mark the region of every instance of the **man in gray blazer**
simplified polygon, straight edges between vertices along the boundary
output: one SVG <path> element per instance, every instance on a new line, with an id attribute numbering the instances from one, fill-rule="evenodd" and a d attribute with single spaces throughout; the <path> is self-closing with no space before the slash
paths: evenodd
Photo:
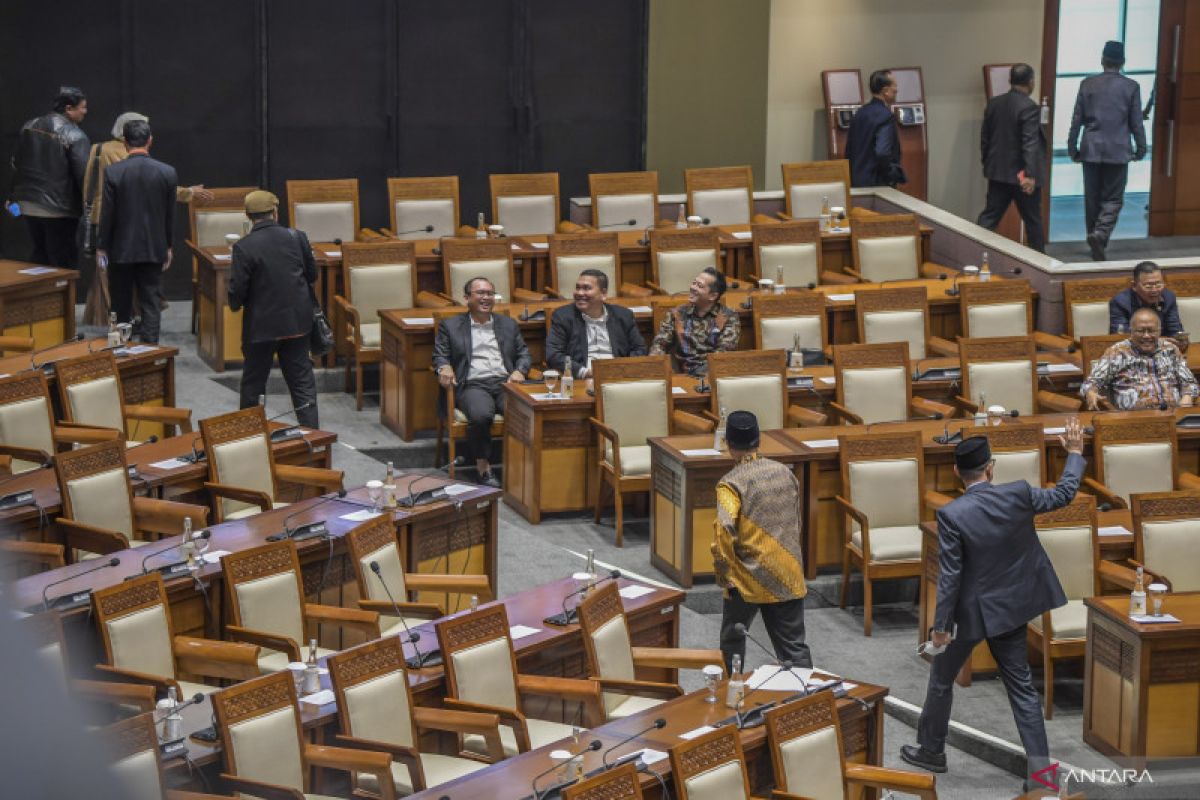
<path id="1" fill-rule="evenodd" d="M 1074 161 L 1083 163 L 1087 239 L 1093 258 L 1099 261 L 1105 260 L 1107 243 L 1116 224 L 1122 207 L 1130 160 L 1140 161 L 1147 151 L 1139 84 L 1119 72 L 1125 62 L 1124 43 L 1109 40 L 1104 47 L 1101 62 L 1104 72 L 1086 78 L 1079 88 L 1067 141 L 1068 154 Z"/>
<path id="2" fill-rule="evenodd" d="M 500 484 L 492 472 L 489 460 L 491 443 L 490 430 L 494 415 L 503 411 L 504 401 L 503 383 L 523 381 L 531 366 L 531 358 L 516 321 L 506 316 L 492 313 L 495 300 L 495 288 L 487 278 L 477 277 L 466 282 L 463 296 L 469 312 L 441 321 L 435 338 L 432 361 L 442 387 L 456 386 L 455 398 L 457 407 L 468 419 L 468 455 L 473 455 L 480 482 L 498 489 Z"/>
<path id="3" fill-rule="evenodd" d="M 940 549 L 940 574 L 931 644 L 944 650 L 933 659 L 925 703 L 918 725 L 918 746 L 903 745 L 900 756 L 909 763 L 935 772 L 946 772 L 944 747 L 949 725 L 954 679 L 978 642 L 986 639 L 1000 671 L 1027 758 L 1027 777 L 1049 765 L 1049 749 L 1038 694 L 1032 683 L 1026 644 L 1027 622 L 1068 602 L 1053 567 L 1038 538 L 1033 516 L 1060 508 L 1072 502 L 1084 471 L 1083 434 L 1078 418 L 1070 418 L 1060 439 L 1068 454 L 1062 475 L 1054 489 L 1038 489 L 1023 481 L 993 485 L 993 462 L 986 437 L 970 437 L 955 448 L 955 472 L 966 486 L 962 495 L 937 512 Z"/>

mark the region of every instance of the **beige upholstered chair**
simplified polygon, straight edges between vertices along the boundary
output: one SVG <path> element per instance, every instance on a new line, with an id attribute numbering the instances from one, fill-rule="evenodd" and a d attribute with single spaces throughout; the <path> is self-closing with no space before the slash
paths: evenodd
<path id="1" fill-rule="evenodd" d="M 945 274 L 947 270 L 936 264 L 923 264 L 923 245 L 919 224 L 914 214 L 876 215 L 856 218 L 850 234 L 855 268 L 845 268 L 846 272 L 863 281 L 874 282 L 917 279 Z"/>
<path id="2" fill-rule="evenodd" d="M 532 292 L 517 287 L 514 275 L 511 244 L 507 239 L 443 239 L 440 244 L 442 256 L 444 296 L 455 304 L 464 305 L 463 290 L 467 281 L 479 277 L 485 278 L 492 282 L 498 297 L 496 302 L 534 302 L 546 299 L 540 293 Z"/>
<path id="3" fill-rule="evenodd" d="M 141 714 L 96 730 L 96 748 L 106 756 L 112 781 L 124 791 L 120 796 L 129 800 L 217 800 L 223 796 L 167 789 L 163 773 L 158 734 L 152 714 Z"/>
<path id="4" fill-rule="evenodd" d="M 287 505 L 280 497 L 279 485 L 283 482 L 318 488 L 324 491 L 335 491 L 342 488 L 343 473 L 338 470 L 279 464 L 275 463 L 263 407 L 256 406 L 200 420 L 201 435 L 208 458 L 209 480 L 204 486 L 213 497 L 217 522 L 241 518 Z"/>
<path id="5" fill-rule="evenodd" d="M 595 682 L 557 677 L 519 674 L 504 604 L 491 604 L 475 611 L 448 618 L 437 623 L 436 628 L 440 648 L 443 654 L 447 695 L 445 703 L 446 708 L 499 715 L 500 735 L 505 758 L 572 736 L 572 726 L 528 717 L 521 711 L 525 697 L 551 697 L 582 706 L 584 727 L 592 727 L 602 719 L 599 687 Z M 463 750 L 486 755 L 485 741 L 480 735 L 463 736 Z"/>
<path id="6" fill-rule="evenodd" d="M 825 425 L 827 419 L 826 415 L 798 405 L 790 404 L 787 383 L 786 353 L 781 349 L 711 353 L 709 357 L 708 379 L 711 386 L 709 418 L 719 422 L 722 407 L 729 413 L 739 410 L 748 411 L 756 415 L 761 430 L 776 430 L 788 427 Z"/>
<path id="7" fill-rule="evenodd" d="M 225 236 L 231 234 L 241 237 L 251 224 L 244 210 L 244 198 L 258 187 L 244 186 L 240 187 L 210 187 L 211 200 L 194 195 L 189 203 L 190 242 L 198 247 L 222 247 L 226 245 Z M 191 330 L 195 334 L 199 307 L 199 257 L 192 253 L 192 313 Z"/>
<path id="8" fill-rule="evenodd" d="M 866 424 L 904 420 L 913 417 L 949 417 L 955 412 L 952 407 L 913 395 L 908 346 L 905 342 L 887 342 L 875 344 L 838 345 L 832 346 L 836 391 L 836 400 L 828 404 L 828 409 L 847 424 Z"/>
<path id="9" fill-rule="evenodd" d="M 1032 289 L 1026 280 L 994 280 L 985 283 L 964 282 L 959 285 L 962 338 L 976 339 L 997 337 L 1032 336 L 1038 348 L 1050 350 L 1066 350 L 1071 344 L 1071 339 L 1035 330 Z"/>
<path id="10" fill-rule="evenodd" d="M 1067 338 L 1077 342 L 1086 336 L 1101 336 L 1109 334 L 1109 300 L 1118 293 L 1129 287 L 1129 280 L 1125 278 L 1107 278 L 1103 279 L 1064 281 L 1062 285 Z"/>
<path id="11" fill-rule="evenodd" d="M 409 178 L 393 177 L 387 179 L 390 229 L 384 232 L 400 240 L 436 239 L 455 236 L 461 220 L 459 197 L 459 181 L 457 176 L 438 177 L 413 177 Z"/>
<path id="12" fill-rule="evenodd" d="M 597 173 L 588 174 L 592 205 L 592 225 L 599 229 L 620 231 L 627 228 L 642 230 L 654 225 L 658 217 L 658 172 Z M 626 224 L 631 218 L 635 221 L 634 227 Z"/>
<path id="13" fill-rule="evenodd" d="M 963 428 L 966 437 L 982 436 L 988 440 L 994 463 L 993 483 L 1002 484 L 1022 480 L 1037 488 L 1047 485 L 1047 465 L 1044 426 L 1039 423 L 1007 423 L 997 427 Z"/>
<path id="14" fill-rule="evenodd" d="M 420 752 L 420 732 L 443 731 L 484 737 L 491 761 L 503 759 L 497 715 L 414 706 L 401 640 L 393 635 L 381 639 L 333 655 L 327 661 L 340 724 L 339 743 L 359 749 L 390 753 L 392 778 L 398 794 L 404 796 L 440 785 L 483 768 L 487 764 L 480 760 Z M 379 790 L 375 777 L 369 774 L 357 774 L 353 778 L 355 790 L 374 797 Z"/>
<path id="15" fill-rule="evenodd" d="M 126 403 L 122 379 L 111 350 L 53 362 L 55 371 L 63 416 L 66 421 L 93 427 L 111 428 L 120 431 L 129 438 L 128 445 L 133 446 L 141 439 L 169 431 L 173 433 L 191 433 L 191 409 Z"/>
<path id="16" fill-rule="evenodd" d="M 249 644 L 174 635 L 172 617 L 162 578 L 157 571 L 146 575 L 95 591 L 92 596 L 94 614 L 104 648 L 106 663 L 96 665 L 95 669 L 104 677 L 153 686 L 160 697 L 166 697 L 168 688 L 174 687 L 181 700 L 199 693 L 207 694 L 216 691 L 217 687 L 181 679 L 180 674 L 221 680 L 240 681 L 258 676 L 259 647 Z"/>
<path id="17" fill-rule="evenodd" d="M 208 508 L 201 506 L 133 495 L 123 444 L 116 440 L 58 454 L 55 459 L 55 469 L 63 506 L 62 515 L 56 520 L 71 560 L 85 559 L 155 542 L 148 534 L 176 535 L 182 532 L 185 519 L 190 518 L 196 531 L 207 524 Z"/>
<path id="18" fill-rule="evenodd" d="M 443 604 L 429 601 L 413 602 L 409 596 L 422 591 L 427 598 L 438 593 L 475 595 L 485 602 L 493 596 L 487 575 L 450 575 L 406 572 L 401 557 L 396 529 L 389 515 L 381 515 L 356 526 L 345 534 L 344 539 L 348 548 L 358 587 L 359 608 L 379 613 L 381 635 L 387 637 L 403 634 L 405 624 L 413 626 L 444 616 L 447 610 Z M 399 608 L 404 621 L 396 617 L 388 592 Z M 380 566 L 380 574 L 376 575 L 370 566 L 374 562 Z"/>
<path id="19" fill-rule="evenodd" d="M 606 719 L 611 720 L 627 717 L 658 705 L 683 693 L 680 685 L 637 679 L 638 666 L 678 669 L 702 669 L 708 665 L 722 665 L 723 657 L 720 650 L 689 649 L 633 646 L 630 631 L 617 585 L 610 581 L 590 592 L 578 605 L 578 617 L 583 639 L 589 675 L 604 690 L 602 695 Z"/>
<path id="20" fill-rule="evenodd" d="M 286 185 L 289 226 L 304 232 L 311 243 L 320 242 L 351 242 L 359 239 L 359 194 L 358 179 L 311 180 L 287 180 Z"/>
<path id="21" fill-rule="evenodd" d="M 596 416 L 589 420 L 596 433 L 597 462 L 600 479 L 595 490 L 594 523 L 599 523 L 604 501 L 604 490 L 607 485 L 613 490 L 616 518 L 616 544 L 623 547 L 623 501 L 625 493 L 649 491 L 651 458 L 648 439 L 680 432 L 703 432 L 712 429 L 711 424 L 685 412 L 675 411 L 669 357 L 661 355 L 593 361 L 593 374 Z"/>
<path id="22" fill-rule="evenodd" d="M 793 219 L 817 219 L 820 215 L 823 201 L 827 199 L 831 207 L 842 207 L 849 213 L 851 203 L 849 169 L 849 162 L 843 159 L 802 163 L 785 163 L 781 165 L 786 216 Z"/>
<path id="23" fill-rule="evenodd" d="M 223 690 L 212 697 L 217 727 L 222 743 L 226 770 L 220 777 L 232 789 L 252 797 L 291 798 L 298 800 L 325 800 L 328 796 L 309 793 L 312 767 L 331 768 L 355 774 L 367 773 L 375 777 L 377 795 L 385 800 L 394 800 L 396 793 L 392 776 L 392 757 L 386 753 L 365 750 L 309 744 L 302 728 L 295 684 L 290 674 L 280 673 L 261 677 Z"/>
<path id="24" fill-rule="evenodd" d="M 922 439 L 918 431 L 901 432 L 879 432 L 839 437 L 842 491 L 834 500 L 843 517 L 844 537 L 840 606 L 844 609 L 848 596 L 850 571 L 853 566 L 862 571 L 864 598 L 864 634 L 871 636 L 874 580 L 922 575 L 921 552 L 922 535 L 919 526 L 925 515 L 926 496 Z"/>
<path id="25" fill-rule="evenodd" d="M 684 173 L 689 215 L 696 215 L 707 219 L 712 226 L 750 224 L 754 218 L 753 179 L 750 165 L 733 167 L 699 168 L 685 169 Z"/>
<path id="26" fill-rule="evenodd" d="M 1095 464 L 1095 478 L 1084 476 L 1084 487 L 1113 508 L 1128 508 L 1133 495 L 1144 493 L 1158 493 L 1179 490 L 1200 490 L 1200 477 L 1180 469 L 1174 414 L 1150 412 L 1128 417 L 1107 417 L 1100 415 L 1094 418 L 1093 453 Z"/>
<path id="27" fill-rule="evenodd" d="M 373 638 L 379 637 L 379 615 L 372 611 L 336 607 L 305 602 L 303 581 L 294 543 L 289 540 L 271 543 L 225 555 L 221 558 L 230 622 L 226 627 L 226 635 L 233 640 L 257 645 L 269 652 L 259 657 L 258 666 L 263 673 L 284 671 L 290 662 L 302 661 L 316 623 L 345 627 Z M 332 651 L 318 647 L 318 657 L 328 656 Z"/>
<path id="28" fill-rule="evenodd" d="M 754 295 L 752 305 L 752 311 L 756 340 L 759 348 L 768 350 L 779 349 L 793 351 L 798 340 L 801 349 L 818 352 L 828 352 L 826 302 L 824 295 L 814 292 L 791 292 L 781 295 Z"/>
<path id="29" fill-rule="evenodd" d="M 962 387 L 962 394 L 955 399 L 956 403 L 967 412 L 974 413 L 978 408 L 999 405 L 1010 411 L 1016 410 L 1023 416 L 1041 413 L 1071 413 L 1079 410 L 1082 401 L 1038 388 L 1037 361 L 1034 340 L 1026 336 L 958 340 Z"/>
<path id="30" fill-rule="evenodd" d="M 440 467 L 444 441 L 447 455 L 446 467 L 449 477 L 455 478 L 457 465 L 457 442 L 466 437 L 468 428 L 468 417 L 456 405 L 456 385 L 441 388 L 445 404 L 443 409 L 439 409 L 436 428 L 435 464 Z M 464 313 L 460 307 L 452 311 L 433 311 L 435 334 L 445 319 Z M 504 436 L 504 415 L 498 412 L 494 417 L 489 436 L 495 438 Z"/>
<path id="31" fill-rule="evenodd" d="M 1190 273 L 1178 274 L 1171 272 L 1166 282 L 1168 287 L 1176 294 L 1177 304 L 1180 320 L 1184 330 L 1190 333 L 1200 331 L 1200 282 L 1195 275 Z"/>
<path id="32" fill-rule="evenodd" d="M 637 769 L 633 763 L 626 763 L 564 788 L 561 795 L 563 800 L 642 800 L 643 795 L 639 781 Z"/>
<path id="33" fill-rule="evenodd" d="M 556 233 L 560 214 L 559 173 L 523 173 L 519 174 L 493 174 L 489 176 L 492 202 L 492 218 L 496 224 L 503 225 L 505 236 L 548 235 Z"/>
<path id="34" fill-rule="evenodd" d="M 901 794 L 936 800 L 935 775 L 847 762 L 836 700 L 829 692 L 821 692 L 769 710 L 764 715 L 776 788 L 772 795 L 773 800 L 790 800 L 801 797 L 817 800 L 850 800 L 869 788 L 888 789 Z"/>
<path id="35" fill-rule="evenodd" d="M 841 283 L 854 283 L 854 278 L 843 274 L 826 271 L 823 265 L 823 250 L 818 223 L 810 220 L 799 220 L 780 223 L 756 224 L 751 227 L 754 257 L 754 273 L 749 276 L 754 281 L 763 278 L 778 282 L 782 270 L 783 285 L 787 287 L 800 287 L 815 288 L 818 284 Z"/>
<path id="36" fill-rule="evenodd" d="M 751 796 L 745 759 L 739 733 L 735 725 L 726 725 L 670 748 L 669 754 L 672 774 L 679 800 L 750 800 Z"/>
<path id="37" fill-rule="evenodd" d="M 958 356 L 957 345 L 944 339 L 930 335 L 928 298 L 926 288 L 918 286 L 867 290 L 861 290 L 855 293 L 856 318 L 858 330 L 858 341 L 862 343 L 907 342 L 909 359 L 915 362 L 934 355 Z"/>
<path id="38" fill-rule="evenodd" d="M 1087 613 L 1083 600 L 1100 594 L 1100 555 L 1096 524 L 1096 502 L 1092 496 L 1079 493 L 1071 504 L 1055 511 L 1035 517 L 1035 527 L 1039 539 L 1051 562 L 1068 601 L 1066 605 L 1044 613 L 1027 624 L 1027 637 L 1030 648 L 1042 654 L 1044 673 L 1044 717 L 1051 720 L 1053 714 L 1054 662 L 1062 659 L 1083 657 L 1086 643 Z"/>
<path id="39" fill-rule="evenodd" d="M 1200 544 L 1200 493 L 1194 490 L 1167 493 L 1146 493 L 1134 495 L 1131 500 L 1134 540 L 1135 566 L 1141 564 L 1161 582 L 1166 583 L 1173 592 L 1200 592 L 1200 563 L 1195 555 Z"/>
<path id="40" fill-rule="evenodd" d="M 716 230 L 712 228 L 677 229 L 667 228 L 653 230 L 650 234 L 651 270 L 652 279 L 646 284 L 657 293 L 668 295 L 687 293 L 693 279 L 706 268 L 720 269 L 719 249 Z"/>
<path id="41" fill-rule="evenodd" d="M 7 474 L 17 474 L 36 469 L 49 462 L 60 445 L 72 443 L 83 444 L 119 439 L 122 433 L 109 428 L 97 428 L 69 423 L 56 425 L 45 375 L 41 370 L 29 370 L 0 379 L 0 467 L 7 467 Z"/>
<path id="42" fill-rule="evenodd" d="M 618 234 L 610 232 L 603 233 L 561 234 L 549 237 L 550 295 L 564 299 L 571 299 L 580 273 L 587 268 L 602 271 L 608 279 L 607 294 L 611 297 L 619 296 L 621 288 Z M 547 312 L 547 320 L 552 314 Z"/>

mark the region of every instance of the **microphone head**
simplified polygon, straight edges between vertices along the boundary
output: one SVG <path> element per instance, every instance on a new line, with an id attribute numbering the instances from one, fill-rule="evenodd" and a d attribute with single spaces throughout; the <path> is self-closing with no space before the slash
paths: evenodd
<path id="1" fill-rule="evenodd" d="M 420 641 L 421 637 L 420 633 L 417 631 L 411 631 L 409 637 L 410 643 L 415 643 Z"/>
<path id="2" fill-rule="evenodd" d="M 940 412 L 935 412 L 932 419 L 939 420 L 943 419 L 944 415 Z"/>
<path id="3" fill-rule="evenodd" d="M 434 228 L 433 224 L 428 224 L 422 229 L 426 232 L 433 232 Z"/>
<path id="4" fill-rule="evenodd" d="M 340 238 L 335 238 L 332 242 L 337 245 L 342 245 L 342 239 Z"/>
<path id="5" fill-rule="evenodd" d="M 807 289 L 812 290 L 816 288 L 816 283 L 810 281 L 807 285 Z"/>
<path id="6" fill-rule="evenodd" d="M 376 574 L 379 575 L 381 571 L 378 561 L 372 560 L 369 565 L 370 569 Z"/>
<path id="7" fill-rule="evenodd" d="M 654 729 L 661 729 L 665 727 L 667 723 L 665 719 L 660 717 L 660 718 L 656 719 L 654 723 Z"/>
<path id="8" fill-rule="evenodd" d="M 735 623 L 734 628 L 733 627 L 734 632 L 744 637 L 748 634 L 748 630 L 744 623 Z"/>
<path id="9" fill-rule="evenodd" d="M 82 333 L 77 333 L 74 338 L 73 341 L 83 341 L 85 337 L 86 336 Z"/>
<path id="10" fill-rule="evenodd" d="M 701 221 L 703 225 L 709 225 L 711 221 L 709 217 L 703 217 Z"/>
<path id="11" fill-rule="evenodd" d="M 636 219 L 631 218 L 625 223 L 631 226 L 635 226 L 637 223 Z"/>
<path id="12" fill-rule="evenodd" d="M 337 495 L 338 499 L 343 498 L 347 495 L 347 490 L 344 488 L 338 490 Z"/>
<path id="13" fill-rule="evenodd" d="M 1009 416 L 1016 418 L 1020 416 L 1020 412 L 1018 409 L 1014 409 L 1009 412 Z"/>
<path id="14" fill-rule="evenodd" d="M 1109 503 L 1102 503 L 1097 506 L 1097 511 L 1102 512 L 1106 512 L 1112 510 L 1112 505 Z"/>
<path id="15" fill-rule="evenodd" d="M 595 738 L 588 746 L 587 750 L 594 751 L 601 749 L 602 745 L 601 741 Z"/>
<path id="16" fill-rule="evenodd" d="M 780 668 L 784 670 L 791 670 L 794 666 L 794 662 L 789 659 L 786 659 L 779 662 Z"/>
<path id="17" fill-rule="evenodd" d="M 211 537 L 211 530 L 206 529 L 198 533 L 199 538 L 206 540 Z"/>
<path id="18" fill-rule="evenodd" d="M 110 567 L 114 567 L 119 566 L 121 562 L 119 558 L 114 557 L 109 560 L 108 565 Z"/>
<path id="19" fill-rule="evenodd" d="M 195 704 L 199 704 L 203 701 L 204 697 L 203 693 L 198 692 L 193 695 L 190 701 Z"/>
<path id="20" fill-rule="evenodd" d="M 1011 267 L 1011 273 L 1019 275 L 1023 273 L 1023 268 L 1018 265 Z"/>
<path id="21" fill-rule="evenodd" d="M 609 578 L 615 580 L 620 578 L 621 574 L 620 570 L 614 569 L 609 574 Z"/>

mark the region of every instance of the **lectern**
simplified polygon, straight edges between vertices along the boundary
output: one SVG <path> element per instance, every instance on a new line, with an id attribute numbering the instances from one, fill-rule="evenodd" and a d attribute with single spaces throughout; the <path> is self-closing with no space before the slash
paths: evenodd
<path id="1" fill-rule="evenodd" d="M 897 92 L 893 110 L 898 122 L 903 168 L 907 177 L 907 183 L 895 187 L 905 193 L 922 200 L 927 199 L 928 163 L 927 121 L 921 68 L 916 67 L 890 69 L 896 84 Z"/>
<path id="2" fill-rule="evenodd" d="M 826 112 L 826 125 L 829 159 L 837 159 L 846 158 L 846 140 L 851 121 L 855 113 L 864 102 L 861 74 L 860 69 L 845 69 L 843 70 L 826 70 L 821 73 L 822 79 Z"/>

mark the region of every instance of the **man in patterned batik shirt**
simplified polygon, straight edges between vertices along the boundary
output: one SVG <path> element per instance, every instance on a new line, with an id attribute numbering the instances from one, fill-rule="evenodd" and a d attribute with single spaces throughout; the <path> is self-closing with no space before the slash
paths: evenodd
<path id="1" fill-rule="evenodd" d="M 745 660 L 745 637 L 736 631 L 739 623 L 749 627 L 760 610 L 777 659 L 811 669 L 813 660 L 805 640 L 803 599 L 806 594 L 801 546 L 801 488 L 791 469 L 758 454 L 759 430 L 756 417 L 750 412 L 738 410 L 728 416 L 725 439 L 736 465 L 717 485 L 717 514 L 712 551 L 717 582 L 724 590 L 720 645 L 728 672 L 734 654 Z"/>
<path id="2" fill-rule="evenodd" d="M 673 309 L 663 320 L 649 350 L 650 355 L 672 354 L 673 368 L 693 376 L 705 375 L 707 371 L 707 357 L 709 353 L 737 350 L 740 334 L 740 322 L 738 314 L 720 302 L 726 290 L 726 278 L 711 266 L 699 273 L 689 287 L 689 302 Z"/>
<path id="3" fill-rule="evenodd" d="M 1173 340 L 1161 336 L 1161 320 L 1153 308 L 1146 307 L 1136 310 L 1131 320 L 1130 338 L 1112 345 L 1094 365 L 1089 376 L 1080 389 L 1089 410 L 1100 409 L 1103 401 L 1120 410 L 1157 409 L 1192 406 L 1200 389 L 1181 352 Z"/>

